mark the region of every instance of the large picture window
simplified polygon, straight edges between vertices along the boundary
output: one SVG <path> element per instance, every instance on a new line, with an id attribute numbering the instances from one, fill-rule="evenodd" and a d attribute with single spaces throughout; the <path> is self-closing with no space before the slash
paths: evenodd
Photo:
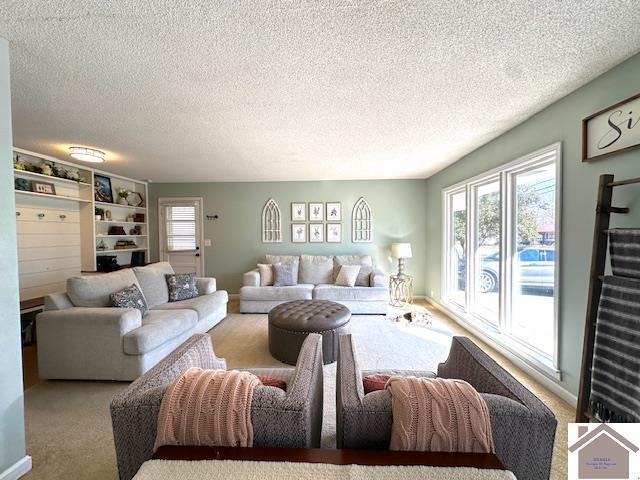
<path id="1" fill-rule="evenodd" d="M 460 317 L 481 332 L 558 376 L 557 361 L 558 242 L 560 173 L 560 143 L 533 153 L 500 168 L 443 190 L 444 221 L 442 302 Z"/>

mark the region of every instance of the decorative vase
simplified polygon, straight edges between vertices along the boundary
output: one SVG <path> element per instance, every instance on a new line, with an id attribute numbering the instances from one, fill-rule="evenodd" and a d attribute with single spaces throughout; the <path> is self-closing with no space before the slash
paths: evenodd
<path id="1" fill-rule="evenodd" d="M 128 205 L 127 199 L 124 197 L 118 197 L 117 203 L 121 205 Z"/>

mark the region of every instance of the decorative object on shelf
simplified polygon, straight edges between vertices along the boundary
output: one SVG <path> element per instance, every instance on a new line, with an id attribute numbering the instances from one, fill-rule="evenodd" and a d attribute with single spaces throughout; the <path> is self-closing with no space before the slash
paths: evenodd
<path id="1" fill-rule="evenodd" d="M 136 213 L 132 215 L 133 220 L 131 221 L 139 223 L 144 223 L 145 221 L 145 214 L 143 213 Z"/>
<path id="2" fill-rule="evenodd" d="M 136 252 L 131 252 L 131 265 L 132 267 L 137 266 L 144 266 L 146 263 L 146 252 L 144 251 L 134 251 Z"/>
<path id="3" fill-rule="evenodd" d="M 291 220 L 297 222 L 306 221 L 306 202 L 297 202 L 295 203 L 291 203 Z"/>
<path id="4" fill-rule="evenodd" d="M 43 164 L 41 166 L 41 172 L 43 175 L 52 176 L 53 176 L 53 170 L 52 165 L 48 162 L 43 162 Z"/>
<path id="5" fill-rule="evenodd" d="M 109 249 L 103 239 L 101 239 L 96 247 L 96 250 L 101 251 Z"/>
<path id="6" fill-rule="evenodd" d="M 342 239 L 342 224 L 338 223 L 328 223 L 326 227 L 327 229 L 327 243 L 341 243 Z"/>
<path id="7" fill-rule="evenodd" d="M 102 151 L 90 148 L 77 146 L 70 146 L 69 149 L 69 154 L 72 158 L 83 161 L 93 163 L 101 163 L 105 161 L 106 154 Z"/>
<path id="8" fill-rule="evenodd" d="M 134 227 L 130 229 L 129 233 L 131 234 L 129 235 L 136 235 L 138 236 L 142 234 L 142 227 L 139 225 L 135 225 Z"/>
<path id="9" fill-rule="evenodd" d="M 326 202 L 326 220 L 329 222 L 337 222 L 342 220 L 342 210 L 340 202 Z"/>
<path id="10" fill-rule="evenodd" d="M 392 243 L 391 250 L 391 256 L 398 259 L 398 271 L 397 276 L 401 277 L 405 275 L 404 270 L 404 260 L 407 258 L 412 258 L 412 252 L 410 243 Z"/>
<path id="11" fill-rule="evenodd" d="M 104 212 L 104 216 L 105 220 L 110 221 L 112 220 L 112 212 L 109 210 L 105 210 Z"/>
<path id="12" fill-rule="evenodd" d="M 16 153 L 13 160 L 13 168 L 16 170 L 24 171 L 26 170 L 26 166 L 25 162 L 21 159 L 19 155 Z"/>
<path id="13" fill-rule="evenodd" d="M 291 225 L 292 243 L 304 243 L 307 241 L 306 236 L 306 224 L 292 223 Z"/>
<path id="14" fill-rule="evenodd" d="M 126 198 L 127 201 L 130 206 L 141 207 L 143 206 L 144 200 L 142 196 L 139 192 L 131 191 L 133 192 L 129 192 L 128 196 Z"/>
<path id="15" fill-rule="evenodd" d="M 372 211 L 367 201 L 362 196 L 356 203 L 353 208 L 352 215 L 352 242 L 357 243 L 367 243 L 372 242 L 373 234 Z"/>
<path id="16" fill-rule="evenodd" d="M 316 243 L 320 243 L 324 242 L 324 224 L 309 224 L 309 242 Z"/>
<path id="17" fill-rule="evenodd" d="M 111 179 L 106 176 L 95 174 L 94 177 L 94 197 L 95 201 L 103 202 L 108 203 L 113 203 L 113 194 L 111 184 Z"/>
<path id="18" fill-rule="evenodd" d="M 46 182 L 32 181 L 31 184 L 33 192 L 51 195 L 56 195 L 55 186 L 54 184 Z"/>
<path id="19" fill-rule="evenodd" d="M 123 226 L 114 226 L 116 225 L 109 227 L 108 234 L 109 235 L 126 235 L 126 233 Z"/>
<path id="20" fill-rule="evenodd" d="M 118 250 L 131 249 L 137 248 L 137 244 L 132 240 L 128 240 L 123 239 L 116 241 L 116 242 L 114 246 L 114 250 Z"/>
<path id="21" fill-rule="evenodd" d="M 320 222 L 324 220 L 324 207 L 323 203 L 313 203 L 309 202 L 309 220 L 313 222 Z"/>
<path id="22" fill-rule="evenodd" d="M 97 265 L 97 272 L 109 272 L 121 269 L 117 262 L 117 256 L 113 255 L 100 255 L 96 257 Z"/>
<path id="23" fill-rule="evenodd" d="M 121 205 L 129 205 L 129 204 L 127 200 L 128 195 L 129 197 L 130 191 L 122 187 L 118 187 L 116 190 L 118 196 L 117 203 Z"/>
<path id="24" fill-rule="evenodd" d="M 99 207 L 95 207 L 95 216 L 96 220 L 101 221 L 104 217 L 104 209 L 103 209 Z"/>
<path id="25" fill-rule="evenodd" d="M 134 221 L 134 216 L 132 215 L 128 215 L 126 218 L 126 222 L 133 223 Z"/>
<path id="26" fill-rule="evenodd" d="M 395 306 L 401 306 L 405 304 L 411 304 L 413 301 L 413 277 L 405 274 L 401 276 L 397 275 L 390 276 L 390 305 Z"/>
<path id="27" fill-rule="evenodd" d="M 582 162 L 601 159 L 613 154 L 640 148 L 640 93 L 582 119 Z"/>
<path id="28" fill-rule="evenodd" d="M 14 182 L 15 188 L 16 190 L 25 191 L 32 191 L 31 181 L 27 179 L 21 178 L 15 178 Z"/>
<path id="29" fill-rule="evenodd" d="M 282 241 L 281 236 L 281 213 L 278 205 L 273 198 L 270 198 L 263 207 L 262 214 L 262 243 L 279 243 Z"/>

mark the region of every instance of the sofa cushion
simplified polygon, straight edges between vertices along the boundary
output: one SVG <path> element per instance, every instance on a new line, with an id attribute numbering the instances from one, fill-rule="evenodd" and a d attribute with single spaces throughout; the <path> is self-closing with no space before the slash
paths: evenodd
<path id="1" fill-rule="evenodd" d="M 79 276 L 72 277 L 67 280 L 67 294 L 75 307 L 111 307 L 110 294 L 117 292 L 134 284 L 139 285 L 138 280 L 131 269 L 124 269 L 117 271 L 99 275 Z"/>
<path id="2" fill-rule="evenodd" d="M 193 310 L 198 314 L 198 320 L 205 318 L 224 305 L 228 302 L 228 293 L 224 291 L 217 291 L 213 293 L 180 301 L 170 302 L 153 307 L 153 310 L 180 310 L 184 309 Z"/>
<path id="3" fill-rule="evenodd" d="M 139 355 L 147 353 L 162 345 L 166 342 L 191 331 L 195 326 L 198 320 L 198 315 L 195 310 L 185 309 L 179 310 L 151 310 L 142 320 L 142 326 L 125 334 L 123 338 L 124 344 L 124 353 L 132 355 Z"/>
<path id="4" fill-rule="evenodd" d="M 157 305 L 167 303 L 169 300 L 168 288 L 165 275 L 170 274 L 174 274 L 174 270 L 168 262 L 159 262 L 142 267 L 134 267 L 134 272 L 142 291 L 149 306 L 151 308 Z"/>
<path id="5" fill-rule="evenodd" d="M 250 287 L 248 286 L 242 287 L 240 292 L 242 300 L 261 301 L 278 301 L 301 300 L 308 300 L 312 299 L 312 292 L 315 285 L 305 284 L 299 284 L 294 286 L 278 287 Z"/>
<path id="6" fill-rule="evenodd" d="M 290 264 L 294 265 L 294 275 L 297 282 L 298 278 L 300 256 L 284 255 L 274 255 L 266 254 L 264 263 L 274 265 L 279 263 L 282 264 Z M 303 283 L 302 281 L 297 283 Z"/>
<path id="7" fill-rule="evenodd" d="M 269 264 L 262 264 L 258 263 L 257 266 L 260 278 L 260 286 L 273 286 L 274 280 L 274 272 L 273 265 Z"/>
<path id="8" fill-rule="evenodd" d="M 370 286 L 370 275 L 373 270 L 373 266 L 372 257 L 369 255 L 342 255 L 334 257 L 334 279 L 337 278 L 341 265 L 360 265 L 361 268 L 355 283 L 356 286 Z M 324 283 L 332 283 L 330 282 L 321 282 Z"/>
<path id="9" fill-rule="evenodd" d="M 321 300 L 340 301 L 388 301 L 388 290 L 384 287 L 348 287 L 333 285 L 322 284 L 316 286 L 313 290 L 313 299 Z"/>
<path id="10" fill-rule="evenodd" d="M 299 274 L 299 279 L 300 283 L 313 284 L 333 283 L 333 256 L 328 256 L 301 255 L 300 259 Z"/>
<path id="11" fill-rule="evenodd" d="M 342 286 L 350 287 L 354 287 L 360 270 L 362 267 L 358 265 L 342 265 L 340 269 L 335 281 L 335 285 Z"/>

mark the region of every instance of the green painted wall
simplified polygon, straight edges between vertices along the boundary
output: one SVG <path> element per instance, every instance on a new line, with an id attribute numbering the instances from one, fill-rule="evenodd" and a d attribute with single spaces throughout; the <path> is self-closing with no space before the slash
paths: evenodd
<path id="1" fill-rule="evenodd" d="M 11 122 L 8 42 L 0 37 L 0 219 L 0 270 L 3 280 L 0 290 L 0 475 L 25 455 L 22 367 L 20 331 L 16 233 L 15 224 L 15 200 L 13 190 L 13 181 L 11 147 L 12 143 Z"/>
<path id="2" fill-rule="evenodd" d="M 389 257 L 391 243 L 395 241 L 411 241 L 414 257 L 407 261 L 407 271 L 415 276 L 415 293 L 424 295 L 425 291 L 424 277 L 426 217 L 426 192 L 424 179 L 376 181 L 265 182 L 234 183 L 151 184 L 149 189 L 151 258 L 157 260 L 157 198 L 165 196 L 189 196 L 204 197 L 204 214 L 219 215 L 219 220 L 205 222 L 204 228 L 205 238 L 212 239 L 212 246 L 205 249 L 206 274 L 217 278 L 220 287 L 234 293 L 239 291 L 243 273 L 253 268 L 265 253 L 326 254 L 371 253 L 377 265 L 387 272 L 396 271 L 396 262 Z M 290 222 L 290 202 L 321 202 L 341 201 L 343 210 L 343 240 L 341 244 L 291 243 Z M 374 243 L 351 243 L 351 209 L 360 196 L 364 196 L 372 207 L 374 222 Z M 264 204 L 270 197 L 274 198 L 280 207 L 283 217 L 283 242 L 279 244 L 262 244 L 261 239 L 261 214 Z"/>
<path id="3" fill-rule="evenodd" d="M 428 208 L 427 224 L 426 277 L 427 290 L 439 301 L 441 292 L 442 189 L 558 141 L 562 141 L 563 166 L 560 316 L 560 348 L 559 365 L 563 373 L 562 386 L 573 393 L 577 393 L 589 275 L 597 184 L 599 175 L 610 172 L 620 179 L 640 176 L 640 149 L 588 164 L 581 163 L 581 119 L 617 102 L 640 92 L 640 55 L 636 55 L 578 90 L 560 100 L 513 129 L 464 157 L 451 166 L 428 179 L 426 204 Z M 632 213 L 627 216 L 616 215 L 614 219 L 617 225 L 640 225 L 640 186 L 619 188 L 615 193 L 616 205 L 631 205 Z"/>

